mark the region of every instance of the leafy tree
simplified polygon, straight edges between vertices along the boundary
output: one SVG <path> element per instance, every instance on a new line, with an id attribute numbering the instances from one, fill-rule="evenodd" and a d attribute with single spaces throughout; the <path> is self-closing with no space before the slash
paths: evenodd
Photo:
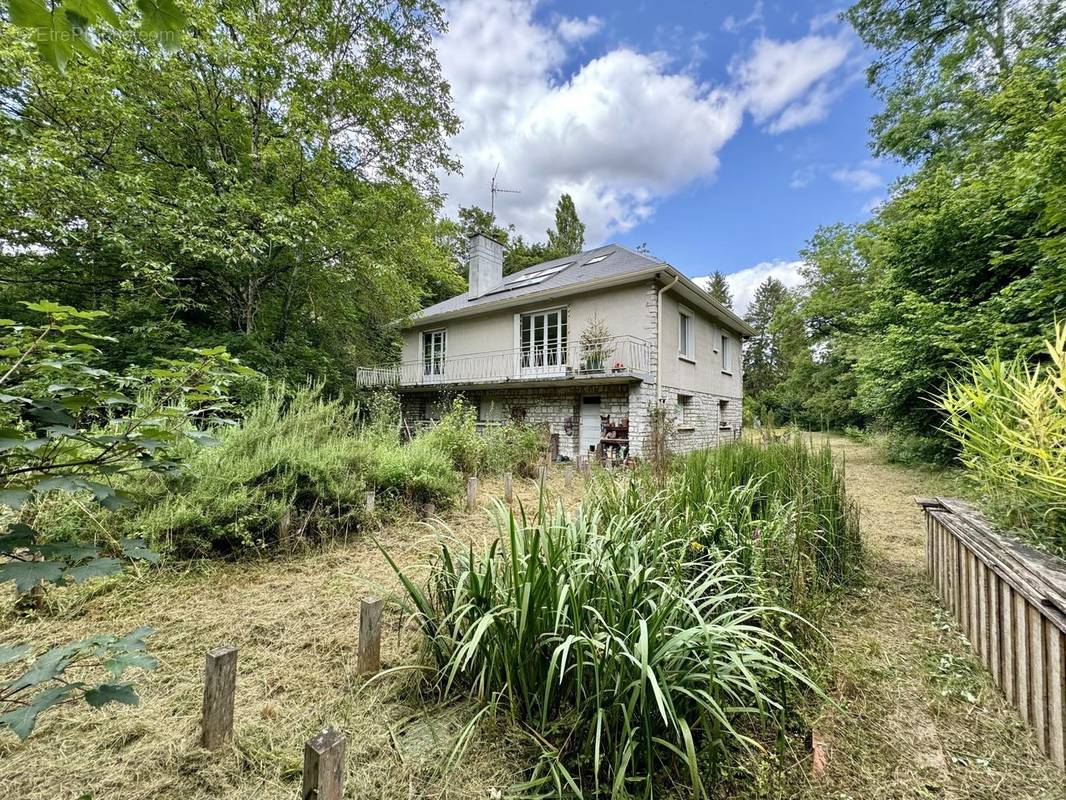
<path id="1" fill-rule="evenodd" d="M 548 230 L 548 249 L 555 253 L 559 253 L 559 257 L 579 253 L 584 249 L 584 240 L 585 226 L 579 218 L 573 200 L 569 194 L 563 193 L 556 206 L 554 228 Z"/>
<path id="2" fill-rule="evenodd" d="M 99 343 L 114 341 L 90 330 L 105 312 L 84 311 L 51 302 L 25 303 L 27 311 L 44 321 L 0 320 L 0 420 L 0 503 L 13 511 L 55 493 L 85 494 L 109 510 L 125 504 L 129 498 L 113 484 L 117 476 L 134 471 L 170 472 L 176 468 L 172 447 L 187 437 L 202 442 L 208 438 L 194 426 L 221 422 L 229 404 L 226 393 L 233 379 L 253 374 L 221 349 L 193 350 L 188 361 L 169 359 L 143 372 L 117 376 L 90 363 Z M 127 667 L 153 668 L 156 661 L 144 652 L 144 639 L 153 632 L 144 627 L 126 636 L 99 635 L 43 652 L 25 671 L 0 685 L 0 728 L 7 727 L 23 739 L 31 733 L 39 713 L 55 705 L 82 699 L 95 708 L 110 702 L 136 704 L 137 697 L 130 684 L 118 682 Z M 115 574 L 131 561 L 159 559 L 140 539 L 123 538 L 112 541 L 57 541 L 10 514 L 0 537 L 0 583 L 13 581 L 17 592 L 39 599 L 43 583 L 64 584 Z M 0 646 L 0 664 L 20 662 L 32 653 L 33 645 Z M 107 670 L 111 678 L 100 682 L 70 676 L 70 668 L 82 676 L 92 664 Z"/>
<path id="3" fill-rule="evenodd" d="M 495 239 L 505 246 L 509 243 L 509 231 L 499 226 L 495 214 L 476 206 L 459 207 L 458 215 L 459 219 L 459 225 L 464 237 L 463 246 L 463 257 L 465 261 L 465 240 L 477 233 L 482 233 Z"/>
<path id="4" fill-rule="evenodd" d="M 710 296 L 729 309 L 733 309 L 733 298 L 726 277 L 717 269 L 710 277 L 707 282 L 706 290 Z"/>
<path id="5" fill-rule="evenodd" d="M 114 368 L 172 351 L 174 343 L 220 342 L 266 372 L 302 379 L 311 372 L 344 387 L 360 361 L 380 359 L 396 345 L 387 323 L 462 285 L 435 223 L 435 174 L 455 166 L 445 144 L 458 125 L 431 44 L 444 19 L 430 0 L 397 5 L 353 0 L 282 1 L 267 8 L 241 0 L 235 4 L 211 2 L 188 7 L 189 25 L 182 47 L 173 55 L 145 49 L 123 32 L 101 29 L 95 46 L 59 73 L 41 63 L 17 30 L 0 30 L 0 283 L 7 304 L 46 292 L 73 306 L 109 308 L 111 329 L 125 332 L 108 366 Z"/>
<path id="6" fill-rule="evenodd" d="M 504 274 L 508 275 L 534 265 L 564 256 L 559 251 L 552 249 L 549 244 L 536 242 L 528 243 L 520 234 L 515 234 L 511 238 L 504 257 Z"/>
<path id="7" fill-rule="evenodd" d="M 41 57 L 54 68 L 62 71 L 76 52 L 92 52 L 94 45 L 93 31 L 99 31 L 102 25 L 120 29 L 139 17 L 139 34 L 143 40 L 156 40 L 167 48 L 173 48 L 179 40 L 186 23 L 186 17 L 174 0 L 137 0 L 135 12 L 129 7 L 106 0 L 59 0 L 53 3 L 42 0 L 7 0 L 6 9 L 10 22 L 23 30 L 23 35 L 35 43 Z"/>
<path id="8" fill-rule="evenodd" d="M 982 99 L 1003 87 L 1017 65 L 1049 69 L 1066 44 L 1066 7 L 1058 0 L 1035 0 L 1023 3 L 998 0 L 859 0 L 845 14 L 865 43 L 879 53 L 868 69 L 868 81 L 885 101 L 885 109 L 873 118 L 875 150 L 914 162 L 935 154 L 949 155 L 963 140 L 995 136 L 996 114 Z"/>

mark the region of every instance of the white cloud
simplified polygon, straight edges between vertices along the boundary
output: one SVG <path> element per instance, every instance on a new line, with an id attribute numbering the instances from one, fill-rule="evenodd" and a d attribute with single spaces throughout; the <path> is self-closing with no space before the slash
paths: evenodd
<path id="1" fill-rule="evenodd" d="M 866 192 L 881 188 L 884 182 L 879 174 L 868 168 L 861 167 L 859 168 L 841 168 L 832 172 L 831 177 L 839 183 L 856 192 Z"/>
<path id="2" fill-rule="evenodd" d="M 742 19 L 738 19 L 732 15 L 727 16 L 722 22 L 721 29 L 729 33 L 735 33 L 750 25 L 763 22 L 763 0 L 757 0 L 750 14 L 746 17 Z"/>
<path id="3" fill-rule="evenodd" d="M 800 285 L 803 280 L 799 270 L 803 265 L 803 261 L 778 261 L 763 262 L 727 275 L 726 279 L 733 297 L 733 309 L 740 317 L 746 313 L 758 286 L 768 278 L 775 278 L 791 289 Z M 710 276 L 692 278 L 700 286 L 705 288 Z"/>
<path id="4" fill-rule="evenodd" d="M 817 169 L 816 165 L 806 165 L 793 171 L 789 184 L 789 188 L 798 189 L 804 188 L 811 184 L 816 177 Z"/>
<path id="5" fill-rule="evenodd" d="M 571 44 L 589 38 L 601 30 L 604 22 L 599 17 L 590 16 L 584 19 L 578 18 L 561 18 L 557 25 L 559 36 L 566 42 Z"/>
<path id="6" fill-rule="evenodd" d="M 720 149 L 740 130 L 746 109 L 772 133 L 817 120 L 831 101 L 831 91 L 823 85 L 845 60 L 851 40 L 811 35 L 792 43 L 759 39 L 746 59 L 734 62 L 731 82 L 720 86 L 705 83 L 669 55 L 618 46 L 572 68 L 573 44 L 603 27 L 599 18 L 536 20 L 537 0 L 455 0 L 448 5 L 449 31 L 437 41 L 439 57 L 464 127 L 451 143 L 463 164 L 463 174 L 441 176 L 451 212 L 459 205 L 489 206 L 489 181 L 500 163 L 499 184 L 522 192 L 498 196 L 497 217 L 526 235 L 542 240 L 560 194 L 569 191 L 587 228 L 586 242 L 595 245 L 614 233 L 626 231 L 653 214 L 658 201 L 692 182 L 712 180 L 718 168 Z M 570 77 L 561 77 L 565 63 Z"/>
<path id="7" fill-rule="evenodd" d="M 780 41 L 762 37 L 756 41 L 749 57 L 734 63 L 731 71 L 738 82 L 747 107 L 758 124 L 765 124 L 771 133 L 779 133 L 823 119 L 831 103 L 843 88 L 844 82 L 831 80 L 848 59 L 851 43 L 845 35 L 833 36 L 811 34 L 796 40 Z"/>

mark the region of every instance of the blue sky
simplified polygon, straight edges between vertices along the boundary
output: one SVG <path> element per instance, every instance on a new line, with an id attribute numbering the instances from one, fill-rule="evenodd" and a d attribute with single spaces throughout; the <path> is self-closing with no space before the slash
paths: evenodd
<path id="1" fill-rule="evenodd" d="M 755 285 L 769 273 L 795 285 L 799 250 L 818 225 L 864 219 L 899 172 L 897 164 L 875 161 L 868 150 L 868 119 L 880 105 L 865 86 L 863 71 L 868 58 L 850 27 L 836 19 L 842 5 L 820 0 L 700 2 L 517 0 L 452 0 L 445 5 L 451 29 L 436 44 L 464 128 L 451 144 L 463 164 L 463 174 L 442 176 L 451 208 L 472 203 L 488 207 L 488 182 L 498 162 L 500 183 L 523 193 L 498 196 L 497 217 L 533 239 L 543 239 L 560 191 L 570 191 L 588 228 L 587 245 L 616 241 L 633 246 L 645 241 L 652 252 L 696 278 L 717 269 L 731 275 L 741 310 Z"/>

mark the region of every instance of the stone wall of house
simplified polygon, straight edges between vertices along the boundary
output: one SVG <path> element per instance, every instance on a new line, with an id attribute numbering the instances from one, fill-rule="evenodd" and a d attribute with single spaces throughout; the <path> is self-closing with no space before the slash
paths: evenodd
<path id="1" fill-rule="evenodd" d="M 740 436 L 742 425 L 742 398 L 679 390 L 675 387 L 663 386 L 662 396 L 670 423 L 671 436 L 670 447 L 673 452 L 682 453 L 731 442 Z M 688 398 L 683 408 L 678 402 L 679 394 Z"/>
<path id="2" fill-rule="evenodd" d="M 600 396 L 600 415 L 609 415 L 612 421 L 620 421 L 629 417 L 630 395 L 629 386 L 612 384 L 601 386 L 584 386 L 578 389 L 573 386 L 557 386 L 469 391 L 462 393 L 479 411 L 479 420 L 493 422 L 484 418 L 484 409 L 490 404 L 504 407 L 503 419 L 512 418 L 521 419 L 532 425 L 547 426 L 550 433 L 558 436 L 559 454 L 573 460 L 578 456 L 581 397 L 587 395 Z M 409 429 L 413 431 L 422 426 L 427 418 L 436 412 L 430 407 L 435 403 L 447 407 L 440 394 L 426 393 L 403 393 L 401 397 L 401 410 Z"/>
<path id="3" fill-rule="evenodd" d="M 560 454 L 574 460 L 578 457 L 581 399 L 583 395 L 599 395 L 602 415 L 609 415 L 612 421 L 629 420 L 630 440 L 630 455 L 642 458 L 648 447 L 651 434 L 651 411 L 656 403 L 654 382 L 625 385 L 590 386 L 579 389 L 572 386 L 532 387 L 464 392 L 463 396 L 479 409 L 479 421 L 490 425 L 501 419 L 520 418 L 530 424 L 547 427 L 550 433 L 558 436 Z M 742 399 L 681 390 L 676 387 L 662 386 L 662 402 L 668 413 L 671 451 L 681 453 L 731 442 L 740 436 L 742 421 Z M 427 420 L 446 408 L 454 394 L 406 393 L 401 396 L 401 409 L 409 430 L 414 431 L 425 425 Z M 486 418 L 485 409 L 490 404 L 503 413 L 496 419 Z M 679 394 L 689 397 L 683 412 L 677 401 Z M 721 401 L 726 401 L 725 415 L 721 415 Z"/>

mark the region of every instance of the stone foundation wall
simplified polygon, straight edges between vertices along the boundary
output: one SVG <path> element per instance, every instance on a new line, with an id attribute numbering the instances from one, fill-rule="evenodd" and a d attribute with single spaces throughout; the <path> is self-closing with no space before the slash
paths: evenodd
<path id="1" fill-rule="evenodd" d="M 572 386 L 515 388 L 471 391 L 461 394 L 479 410 L 479 420 L 484 420 L 485 408 L 490 404 L 504 409 L 503 419 L 518 418 L 535 426 L 547 426 L 550 433 L 558 436 L 559 454 L 576 460 L 579 443 L 581 397 L 589 395 L 600 396 L 600 415 L 609 415 L 612 421 L 620 421 L 629 417 L 629 386 L 612 384 L 604 386 L 590 386 L 579 389 Z M 424 424 L 427 418 L 427 405 L 442 396 L 426 393 L 401 394 L 401 410 L 408 427 L 413 430 Z"/>
<path id="2" fill-rule="evenodd" d="M 600 397 L 602 415 L 609 415 L 613 422 L 629 418 L 630 455 L 640 458 L 647 448 L 651 431 L 651 410 L 656 402 L 654 382 L 626 385 L 589 386 L 578 389 L 572 386 L 516 388 L 464 392 L 463 396 L 480 410 L 479 421 L 492 422 L 484 416 L 490 403 L 504 419 L 517 417 L 532 425 L 545 426 L 558 437 L 560 455 L 576 460 L 579 447 L 581 396 L 595 395 Z M 742 421 L 742 398 L 720 396 L 664 386 L 661 398 L 669 416 L 671 430 L 670 449 L 678 454 L 733 441 L 740 436 Z M 427 419 L 427 405 L 435 404 L 444 409 L 455 394 L 408 393 L 401 395 L 401 409 L 405 420 L 412 431 L 424 425 Z M 678 405 L 678 394 L 689 396 L 688 404 L 682 413 Z M 725 415 L 720 414 L 720 401 L 726 401 Z"/>
<path id="3" fill-rule="evenodd" d="M 731 442 L 740 437 L 742 426 L 742 397 L 728 397 L 663 386 L 662 399 L 668 411 L 672 433 L 670 445 L 673 452 L 683 453 Z M 683 410 L 678 403 L 678 395 L 688 396 L 688 401 Z M 724 400 L 726 405 L 723 413 L 721 404 Z"/>

